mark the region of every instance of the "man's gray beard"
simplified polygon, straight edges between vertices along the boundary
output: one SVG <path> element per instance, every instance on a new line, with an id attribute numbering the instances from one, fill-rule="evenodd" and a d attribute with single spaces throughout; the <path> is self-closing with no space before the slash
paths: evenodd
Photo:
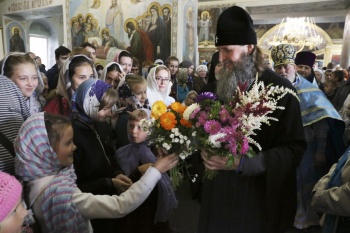
<path id="1" fill-rule="evenodd" d="M 218 79 L 217 83 L 216 94 L 218 96 L 219 100 L 224 101 L 232 97 L 235 93 L 237 89 L 237 85 L 246 83 L 250 84 L 254 80 L 255 74 L 254 63 L 250 55 L 244 54 L 241 57 L 240 61 L 230 62 L 232 65 L 232 70 L 223 65 L 223 67 L 218 75 Z"/>

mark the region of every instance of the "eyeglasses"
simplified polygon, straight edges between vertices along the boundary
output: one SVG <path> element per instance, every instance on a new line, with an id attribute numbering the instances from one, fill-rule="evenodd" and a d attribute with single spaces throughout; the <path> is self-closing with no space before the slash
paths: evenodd
<path id="1" fill-rule="evenodd" d="M 163 83 L 168 82 L 171 80 L 169 78 L 155 77 L 155 80 L 158 82 L 165 82 Z"/>
<path id="2" fill-rule="evenodd" d="M 277 71 L 281 71 L 283 68 L 287 73 L 293 66 L 289 64 L 280 64 L 282 65 L 278 65 L 273 68 Z"/>

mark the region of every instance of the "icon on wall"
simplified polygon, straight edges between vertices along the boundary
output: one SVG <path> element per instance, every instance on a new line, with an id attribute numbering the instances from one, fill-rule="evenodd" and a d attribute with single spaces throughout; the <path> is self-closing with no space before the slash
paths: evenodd
<path id="1" fill-rule="evenodd" d="M 26 52 L 26 35 L 24 29 L 24 28 L 20 23 L 16 21 L 11 21 L 13 22 L 8 23 L 5 29 L 5 43 L 7 44 L 6 48 L 6 52 Z"/>

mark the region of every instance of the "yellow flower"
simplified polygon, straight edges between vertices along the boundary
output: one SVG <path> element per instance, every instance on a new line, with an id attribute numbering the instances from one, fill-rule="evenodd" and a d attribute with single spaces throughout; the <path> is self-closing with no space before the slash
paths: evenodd
<path id="1" fill-rule="evenodd" d="M 159 119 L 159 117 L 167 111 L 167 108 L 164 102 L 162 101 L 158 101 L 153 104 L 151 113 L 151 117 L 157 119 L 155 120 Z"/>
<path id="2" fill-rule="evenodd" d="M 170 107 L 171 107 L 171 109 L 180 114 L 181 114 L 185 111 L 186 107 L 182 105 L 182 104 L 178 102 L 173 102 L 175 103 L 172 103 Z"/>
<path id="3" fill-rule="evenodd" d="M 160 117 L 160 123 L 162 127 L 166 130 L 170 130 L 175 127 L 176 123 L 177 123 L 176 118 L 176 117 L 173 113 L 169 112 L 167 112 L 163 114 Z"/>

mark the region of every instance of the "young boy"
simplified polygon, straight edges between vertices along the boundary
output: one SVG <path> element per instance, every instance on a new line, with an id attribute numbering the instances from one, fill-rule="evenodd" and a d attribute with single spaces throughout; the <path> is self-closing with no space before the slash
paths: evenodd
<path id="1" fill-rule="evenodd" d="M 177 207 L 177 201 L 173 189 L 172 190 L 169 176 L 164 172 L 161 179 L 158 184 L 143 204 L 128 215 L 122 219 L 121 228 L 121 232 L 161 232 L 168 233 L 172 232 L 168 221 L 172 210 Z M 146 143 L 148 132 L 143 131 L 143 129 L 140 124 L 140 120 L 149 118 L 147 114 L 143 109 L 137 109 L 130 114 L 128 122 L 128 135 L 131 143 L 117 150 L 115 157 L 125 174 L 134 182 L 140 179 L 144 173 L 156 160 L 155 156 L 147 146 Z"/>

